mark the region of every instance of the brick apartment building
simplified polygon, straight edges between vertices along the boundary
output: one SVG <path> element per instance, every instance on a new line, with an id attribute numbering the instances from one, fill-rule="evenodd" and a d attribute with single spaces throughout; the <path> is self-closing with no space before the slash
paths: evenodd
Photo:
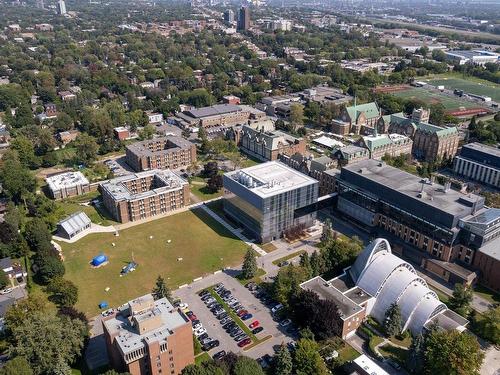
<path id="1" fill-rule="evenodd" d="M 196 146 L 192 143 L 182 137 L 168 136 L 131 144 L 126 149 L 126 161 L 134 170 L 138 172 L 146 170 L 159 169 L 174 169 L 185 168 L 192 164 L 196 159 Z"/>
<path id="2" fill-rule="evenodd" d="M 155 301 L 152 295 L 148 294 L 128 302 L 116 314 L 104 319 L 103 324 L 104 334 L 108 355 L 113 368 L 118 371 L 125 372 L 135 375 L 175 375 L 180 374 L 183 368 L 190 364 L 194 363 L 194 355 L 192 329 L 190 321 L 181 311 L 177 309 L 165 298 Z"/>
<path id="3" fill-rule="evenodd" d="M 128 175 L 116 178 L 103 183 L 99 186 L 103 199 L 104 205 L 108 210 L 116 221 L 123 223 L 144 219 L 184 207 L 189 204 L 190 198 L 189 184 L 170 170 L 152 170 Z"/>

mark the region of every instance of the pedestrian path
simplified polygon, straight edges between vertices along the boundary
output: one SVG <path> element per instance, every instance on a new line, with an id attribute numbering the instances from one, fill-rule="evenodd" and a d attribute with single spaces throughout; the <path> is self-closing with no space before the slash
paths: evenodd
<path id="1" fill-rule="evenodd" d="M 216 220 L 227 229 L 232 233 L 239 238 L 255 251 L 261 256 L 265 256 L 267 253 L 257 245 L 251 242 L 238 230 L 229 225 L 226 221 L 213 211 L 205 204 L 199 206 L 206 211 L 210 216 Z"/>

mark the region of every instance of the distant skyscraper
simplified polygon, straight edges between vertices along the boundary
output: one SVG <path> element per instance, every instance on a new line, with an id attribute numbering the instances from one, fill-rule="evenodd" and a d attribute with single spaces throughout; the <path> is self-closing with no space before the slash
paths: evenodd
<path id="1" fill-rule="evenodd" d="M 235 18 L 234 11 L 230 9 L 229 9 L 224 12 L 224 20 L 226 23 L 230 23 L 230 24 L 234 22 Z"/>
<path id="2" fill-rule="evenodd" d="M 67 13 L 65 2 L 64 0 L 59 0 L 57 8 L 58 8 L 58 14 L 63 15 Z"/>
<path id="3" fill-rule="evenodd" d="M 250 9 L 247 7 L 243 6 L 242 8 L 241 6 L 239 13 L 237 29 L 240 30 L 249 30 L 250 26 Z"/>

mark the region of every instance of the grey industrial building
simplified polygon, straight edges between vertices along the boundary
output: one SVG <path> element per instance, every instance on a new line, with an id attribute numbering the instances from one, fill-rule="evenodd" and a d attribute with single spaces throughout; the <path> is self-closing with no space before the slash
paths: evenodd
<path id="1" fill-rule="evenodd" d="M 362 225 L 374 234 L 383 236 L 389 239 L 395 252 L 419 264 L 430 272 L 442 278 L 447 282 L 469 284 L 475 282 L 478 275 L 483 283 L 496 290 L 500 289 L 500 277 L 495 276 L 494 265 L 500 265 L 500 210 L 484 207 L 484 198 L 474 194 L 466 194 L 450 189 L 449 183 L 444 186 L 429 180 L 421 178 L 387 165 L 383 162 L 370 159 L 343 168 L 337 179 L 338 193 L 337 209 L 344 215 Z"/>
<path id="2" fill-rule="evenodd" d="M 246 230 L 260 242 L 265 243 L 281 237 L 286 231 L 295 227 L 309 227 L 313 225 L 315 218 L 315 205 L 318 200 L 318 181 L 291 168 L 279 162 L 272 161 L 244 169 L 227 173 L 223 177 L 225 194 L 224 199 L 224 211 L 230 218 L 243 225 Z"/>
<path id="3" fill-rule="evenodd" d="M 456 156 L 454 160 L 453 170 L 458 175 L 480 183 L 498 188 L 500 188 L 500 149 L 478 143 L 471 143 L 463 146 L 459 155 Z"/>

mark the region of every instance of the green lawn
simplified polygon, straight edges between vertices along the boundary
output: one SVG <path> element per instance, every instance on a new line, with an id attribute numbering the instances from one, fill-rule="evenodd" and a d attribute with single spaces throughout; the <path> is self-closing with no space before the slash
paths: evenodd
<path id="1" fill-rule="evenodd" d="M 445 88 L 453 90 L 455 89 L 462 90 L 465 92 L 491 97 L 495 101 L 500 101 L 500 85 L 473 77 L 465 77 L 459 74 L 453 73 L 449 73 L 447 74 L 431 76 L 422 80 L 436 86 L 441 85 L 445 86 Z"/>
<path id="2" fill-rule="evenodd" d="M 194 183 L 191 183 L 190 186 L 191 192 L 197 197 L 203 201 L 204 201 L 212 199 L 219 197 L 223 195 L 223 190 L 221 189 L 220 191 L 213 193 L 208 191 L 208 187 L 207 189 L 206 183 L 202 185 Z"/>
<path id="3" fill-rule="evenodd" d="M 272 263 L 275 265 L 277 265 L 282 262 L 285 261 L 292 259 L 306 252 L 304 251 L 306 250 L 301 250 L 299 251 L 298 251 L 283 257 L 275 260 Z"/>
<path id="4" fill-rule="evenodd" d="M 163 275 L 169 287 L 173 289 L 184 283 L 190 283 L 192 279 L 217 270 L 229 265 L 238 265 L 242 260 L 248 247 L 209 216 L 202 209 L 181 213 L 149 222 L 120 231 L 119 238 L 112 233 L 91 234 L 73 244 L 61 243 L 65 259 L 66 277 L 79 287 L 79 300 L 76 307 L 91 317 L 98 312 L 98 303 L 104 299 L 111 306 L 118 306 L 151 290 L 158 275 Z M 92 258 L 103 251 L 109 258 L 109 264 L 97 269 L 92 269 L 89 264 Z M 133 257 L 139 265 L 137 269 L 126 276 L 120 277 L 120 271 Z M 108 286 L 110 291 L 105 292 Z"/>
<path id="5" fill-rule="evenodd" d="M 461 99 L 457 97 L 452 97 L 436 92 L 432 92 L 424 87 L 412 87 L 406 90 L 393 93 L 395 96 L 407 99 L 417 99 L 422 101 L 429 105 L 440 103 L 447 109 L 456 109 L 460 107 L 470 108 L 479 106 L 475 104 Z"/>
<path id="6" fill-rule="evenodd" d="M 241 274 L 237 276 L 237 280 L 243 285 L 245 285 L 250 282 L 254 282 L 258 284 L 262 282 L 261 277 L 262 275 L 263 277 L 266 273 L 266 271 L 260 268 L 258 268 L 256 274 L 253 278 L 249 279 L 244 279 L 239 277 Z"/>
<path id="7" fill-rule="evenodd" d="M 197 364 L 201 364 L 203 362 L 210 361 L 211 359 L 210 355 L 206 352 L 203 352 L 195 357 L 195 363 Z"/>
<path id="8" fill-rule="evenodd" d="M 409 350 L 406 350 L 401 348 L 395 347 L 389 344 L 387 344 L 378 348 L 378 349 L 382 355 L 386 358 L 390 358 L 404 366 L 405 365 Z"/>
<path id="9" fill-rule="evenodd" d="M 360 353 L 351 346 L 349 344 L 345 343 L 342 348 L 338 350 L 339 356 L 339 365 L 342 365 L 347 362 L 351 361 L 360 356 Z"/>
<path id="10" fill-rule="evenodd" d="M 107 211 L 104 206 L 101 205 L 97 207 L 92 205 L 83 205 L 80 203 L 88 202 L 93 199 L 94 199 L 100 195 L 96 191 L 95 193 L 91 193 L 80 196 L 70 198 L 63 200 L 57 202 L 57 204 L 64 212 L 66 216 L 76 212 L 82 211 L 86 213 L 93 223 L 103 225 L 112 225 L 117 223 L 110 215 Z"/>
<path id="11" fill-rule="evenodd" d="M 500 303 L 500 295 L 491 290 L 480 285 L 476 285 L 475 287 L 474 285 L 474 293 L 485 299 L 489 302 L 493 304 L 498 303 Z"/>
<path id="12" fill-rule="evenodd" d="M 270 242 L 265 244 L 259 245 L 266 253 L 272 252 L 278 248 L 272 243 Z"/>

